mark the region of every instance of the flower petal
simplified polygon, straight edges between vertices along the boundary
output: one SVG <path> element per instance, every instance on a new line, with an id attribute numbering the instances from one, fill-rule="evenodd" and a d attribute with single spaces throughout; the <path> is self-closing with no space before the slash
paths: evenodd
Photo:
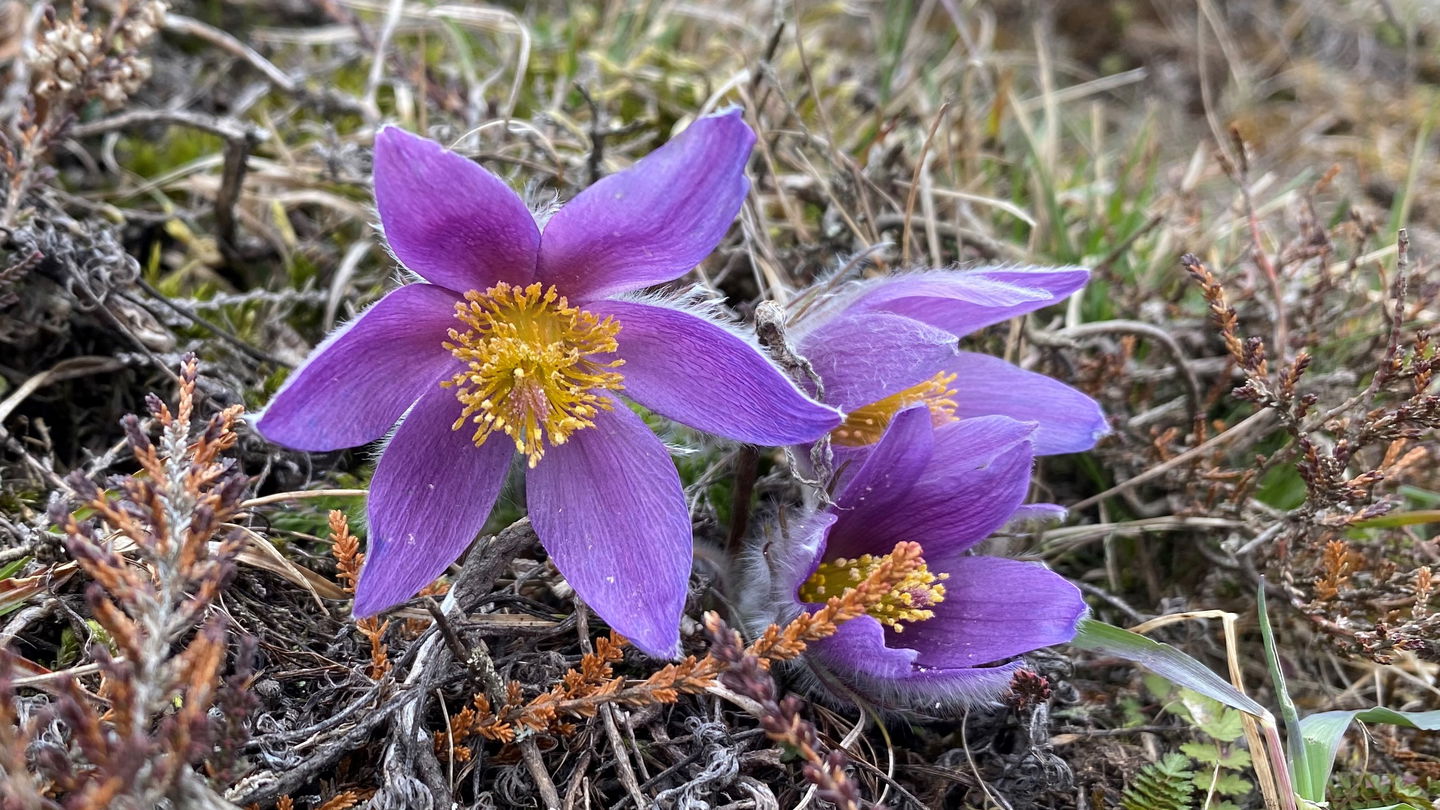
<path id="1" fill-rule="evenodd" d="M 841 415 L 832 408 L 813 401 L 750 343 L 719 325 L 680 309 L 631 301 L 607 300 L 590 303 L 586 308 L 600 316 L 612 315 L 621 325 L 617 338 L 626 395 L 657 413 L 698 430 L 742 442 L 768 446 L 778 446 L 815 440 L 841 423 Z"/>
<path id="2" fill-rule="evenodd" d="M 845 411 L 878 401 L 931 378 L 957 356 L 957 336 L 907 317 L 877 312 L 841 316 L 827 321 L 798 340 L 798 350 L 809 361 L 823 382 L 826 401 Z"/>
<path id="3" fill-rule="evenodd" d="M 889 642 L 916 650 L 918 666 L 944 668 L 983 665 L 1073 639 L 1077 623 L 1087 609 L 1079 589 L 1041 564 L 983 556 L 962 557 L 944 571 L 949 572 L 944 600 L 933 608 L 935 615 L 927 620 L 908 624 L 901 633 L 886 631 Z"/>
<path id="4" fill-rule="evenodd" d="M 952 386 L 957 393 L 950 398 L 956 403 L 956 417 L 969 417 L 994 414 L 1039 423 L 1033 438 L 1036 455 L 1081 452 L 1089 449 L 1110 430 L 1104 414 L 1097 402 L 1074 388 L 1044 375 L 1018 368 L 1002 359 L 982 354 L 962 352 L 945 367 L 957 376 Z"/>
<path id="5" fill-rule="evenodd" d="M 842 677 L 860 675 L 880 679 L 897 679 L 905 677 L 912 671 L 917 655 L 916 651 L 900 646 L 887 646 L 884 628 L 874 617 L 864 615 L 843 623 L 832 636 L 810 643 L 807 653 Z"/>
<path id="6" fill-rule="evenodd" d="M 447 568 L 473 542 L 493 507 L 515 453 L 513 445 L 503 436 L 477 447 L 471 442 L 471 429 L 450 430 L 461 409 L 452 391 L 437 389 L 423 396 L 403 421 L 381 457 L 372 480 L 367 507 L 370 530 L 366 559 L 357 588 L 354 615 L 369 616 L 410 598 Z"/>
<path id="7" fill-rule="evenodd" d="M 964 271 L 928 271 L 878 280 L 863 288 L 851 305 L 851 312 L 882 311 L 907 316 L 960 336 L 1062 300 L 1081 288 L 1088 281 L 1089 271 L 1081 267 L 998 267 Z"/>
<path id="8" fill-rule="evenodd" d="M 887 646 L 885 631 L 875 619 L 865 616 L 843 623 L 835 635 L 812 643 L 806 652 L 807 659 L 815 665 L 822 682 L 831 677 L 839 679 L 850 689 L 883 708 L 920 710 L 941 713 L 957 707 L 992 702 L 1007 689 L 1020 662 L 994 667 L 970 668 L 941 668 L 916 666 L 917 653 L 911 649 Z"/>
<path id="9" fill-rule="evenodd" d="M 538 279 L 557 288 L 575 302 L 668 281 L 687 272 L 713 251 L 735 218 L 750 184 L 743 171 L 755 138 L 738 109 L 695 120 L 685 131 L 625 170 L 599 180 L 557 211 L 547 224 L 541 243 Z"/>
<path id="10" fill-rule="evenodd" d="M 387 242 L 397 258 L 412 271 L 434 283 L 461 292 L 486 289 L 501 281 L 522 285 L 533 279 L 540 241 L 539 230 L 528 208 L 516 193 L 485 168 L 435 142 L 394 127 L 384 127 L 375 137 L 374 174 L 375 198 Z"/>
<path id="11" fill-rule="evenodd" d="M 948 562 L 1005 524 L 1027 495 L 1034 452 L 1029 439 L 1035 428 L 1034 423 L 1019 422 L 999 415 L 960 420 L 934 429 L 934 443 L 928 466 L 901 500 L 888 501 L 889 508 L 879 501 L 865 515 L 866 523 L 846 528 L 843 535 L 865 540 L 861 553 L 887 554 L 900 539 L 920 542 L 932 570 L 945 571 Z M 839 525 L 831 534 L 832 542 L 840 530 Z"/>
<path id="12" fill-rule="evenodd" d="M 1001 531 L 1013 533 L 1022 533 L 1031 531 L 1061 522 L 1067 517 L 1067 509 L 1060 505 L 1049 503 L 1023 504 L 1014 511 L 1003 526 Z"/>
<path id="13" fill-rule="evenodd" d="M 361 445 L 382 437 L 422 394 L 438 388 L 439 380 L 448 377 L 456 361 L 442 345 L 454 323 L 455 295 L 447 289 L 427 284 L 411 284 L 392 291 L 354 320 L 333 332 L 287 380 L 255 422 L 256 429 L 268 440 L 300 450 L 325 451 Z"/>
<path id="14" fill-rule="evenodd" d="M 549 449 L 536 467 L 527 472 L 527 496 L 532 524 L 554 563 L 580 596 L 605 621 L 651 656 L 674 659 L 679 653 L 679 624 L 686 598 L 692 558 L 692 528 L 677 470 L 664 448 L 641 419 L 620 402 L 612 402 L 613 410 L 599 412 L 594 426 L 574 432 L 566 443 Z"/>
<path id="15" fill-rule="evenodd" d="M 854 558 L 867 553 L 888 554 L 897 542 L 913 538 L 877 534 L 872 528 L 895 511 L 906 508 L 906 499 L 930 461 L 934 442 L 934 431 L 928 409 L 922 406 L 907 408 L 894 418 L 881 439 L 863 459 L 856 473 L 843 486 L 833 508 L 838 517 L 821 552 L 826 559 L 841 557 Z"/>
<path id="16" fill-rule="evenodd" d="M 769 593 L 763 597 L 768 603 L 765 612 L 773 613 L 776 608 L 793 608 L 795 613 L 814 606 L 800 602 L 798 590 L 818 567 L 828 542 L 828 536 L 838 516 L 832 510 L 809 512 L 798 519 L 791 519 L 775 530 L 780 536 L 775 546 L 762 549 L 763 556 L 753 560 L 754 565 L 769 567 L 771 576 Z M 783 626 L 793 615 L 781 615 L 776 618 Z M 756 631 L 763 631 L 763 626 Z"/>

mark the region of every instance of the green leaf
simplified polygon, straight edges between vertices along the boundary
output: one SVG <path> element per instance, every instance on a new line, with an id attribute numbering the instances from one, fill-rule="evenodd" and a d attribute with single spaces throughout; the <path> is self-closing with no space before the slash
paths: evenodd
<path id="1" fill-rule="evenodd" d="M 1230 796 L 1244 796 L 1250 793 L 1254 788 L 1253 783 L 1237 773 L 1227 772 L 1222 771 L 1215 785 L 1215 792 L 1221 795 Z"/>
<path id="2" fill-rule="evenodd" d="M 1261 705 L 1235 688 L 1200 662 L 1171 646 L 1121 628 L 1091 619 L 1081 620 L 1078 633 L 1071 644 L 1080 649 L 1111 655 L 1142 665 L 1163 676 L 1172 682 L 1231 707 L 1263 719 L 1270 719 L 1270 713 Z"/>
<path id="3" fill-rule="evenodd" d="M 1223 769 L 1240 770 L 1251 768 L 1252 764 L 1251 754 L 1247 749 L 1238 747 L 1233 747 L 1225 752 L 1219 763 Z"/>
<path id="4" fill-rule="evenodd" d="M 1324 801 L 1325 792 L 1341 740 L 1352 722 L 1384 723 L 1421 730 L 1432 731 L 1440 730 L 1440 710 L 1420 712 L 1401 712 L 1382 707 L 1372 709 L 1322 712 L 1306 716 L 1300 720 L 1299 727 L 1308 767 L 1296 773 L 1296 791 L 1302 798 L 1316 802 Z"/>
<path id="5" fill-rule="evenodd" d="M 1128 728 L 1132 728 L 1145 725 L 1149 722 L 1149 715 L 1143 711 L 1139 698 L 1129 695 L 1119 696 L 1117 701 L 1121 714 L 1122 719 L 1121 726 Z"/>
<path id="6" fill-rule="evenodd" d="M 1157 701 L 1163 702 L 1168 701 L 1177 689 L 1175 685 L 1168 680 L 1153 673 L 1147 672 L 1142 674 L 1141 679 L 1148 693 L 1152 695 Z"/>
<path id="7" fill-rule="evenodd" d="M 1200 810 L 1222 810 L 1226 808 L 1240 810 L 1234 803 L 1220 797 L 1227 796 L 1237 797 L 1248 795 L 1253 789 L 1253 784 L 1238 775 L 1212 769 L 1194 775 L 1193 782 L 1196 787 L 1195 797 L 1205 803 L 1196 803 Z"/>
<path id="8" fill-rule="evenodd" d="M 1221 742 L 1232 742 L 1244 734 L 1243 721 L 1239 713 L 1212 699 L 1188 689 L 1180 691 L 1180 700 L 1188 709 L 1190 719 L 1197 729 L 1208 736 Z"/>
<path id="9" fill-rule="evenodd" d="M 81 642 L 71 627 L 67 626 L 61 631 L 60 644 L 56 656 L 54 664 L 51 668 L 56 670 L 67 668 L 77 661 L 81 652 Z"/>
<path id="10" fill-rule="evenodd" d="M 1207 766 L 1217 766 L 1224 755 L 1214 743 L 1204 742 L 1186 742 L 1179 746 L 1180 750 L 1195 760 Z"/>
<path id="11" fill-rule="evenodd" d="M 1191 798 L 1195 791 L 1194 772 L 1189 768 L 1190 762 L 1184 755 L 1172 752 L 1164 755 L 1160 761 L 1148 764 L 1139 770 L 1126 787 L 1121 797 L 1121 807 L 1125 810 L 1188 810 L 1192 807 Z"/>
<path id="12" fill-rule="evenodd" d="M 31 558 L 27 556 L 12 561 L 0 567 L 0 580 L 7 579 L 16 575 L 27 565 Z"/>
<path id="13" fill-rule="evenodd" d="M 1357 522 L 1352 525 L 1356 528 L 1391 528 L 1440 522 L 1440 510 L 1417 510 L 1413 511 L 1396 512 Z"/>
<path id="14" fill-rule="evenodd" d="M 1309 770 L 1308 751 L 1300 742 L 1301 728 L 1299 715 L 1291 697 L 1280 665 L 1272 627 L 1268 615 L 1264 577 L 1257 586 L 1257 610 L 1266 663 L 1287 732 L 1286 748 L 1289 756 L 1288 765 L 1292 782 L 1298 784 L 1301 780 L 1299 773 Z M 1294 788 L 1301 797 L 1310 798 L 1298 788 Z M 1323 795 L 1314 800 L 1319 801 L 1323 799 Z"/>

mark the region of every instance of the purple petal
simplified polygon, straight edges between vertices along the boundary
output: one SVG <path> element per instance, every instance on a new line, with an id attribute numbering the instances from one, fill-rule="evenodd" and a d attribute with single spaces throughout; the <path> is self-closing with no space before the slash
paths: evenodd
<path id="1" fill-rule="evenodd" d="M 916 649 L 918 666 L 943 668 L 976 666 L 998 661 L 1072 639 L 1086 606 L 1077 587 L 1038 563 L 972 555 L 960 559 L 944 570 L 949 573 L 944 600 L 933 608 L 935 615 L 927 620 L 907 624 L 902 632 L 886 631 L 889 643 Z"/>
<path id="2" fill-rule="evenodd" d="M 486 289 L 501 281 L 522 285 L 533 280 L 541 237 L 532 215 L 518 195 L 488 170 L 432 141 L 394 127 L 385 127 L 376 135 L 374 163 L 375 198 L 387 242 L 397 258 L 412 271 L 434 283 L 461 292 Z"/>
<path id="3" fill-rule="evenodd" d="M 981 354 L 963 352 L 946 366 L 946 370 L 957 375 L 952 386 L 957 393 L 950 398 L 957 404 L 956 417 L 968 417 L 996 414 L 1039 424 L 1033 438 L 1036 455 L 1081 452 L 1092 448 L 1097 440 L 1109 432 L 1109 426 L 1099 404 L 1078 390 L 1044 375 L 1021 369 L 999 358 Z"/>
<path id="4" fill-rule="evenodd" d="M 538 278 L 577 302 L 668 281 L 682 275 L 711 253 L 729 228 L 750 186 L 743 172 L 755 138 L 738 108 L 727 112 L 698 119 L 681 134 L 624 171 L 605 177 L 583 191 L 551 217 L 542 237 Z"/>
<path id="5" fill-rule="evenodd" d="M 841 316 L 827 321 L 800 339 L 798 350 L 809 360 L 825 385 L 825 400 L 846 411 L 878 401 L 931 378 L 957 357 L 957 336 L 909 318 L 882 312 Z"/>
<path id="6" fill-rule="evenodd" d="M 934 444 L 928 466 L 902 498 L 877 500 L 865 514 L 866 523 L 855 522 L 832 531 L 828 558 L 837 554 L 852 557 L 857 553 L 886 554 L 901 540 L 920 542 L 932 570 L 949 570 L 943 565 L 1005 524 L 1024 499 L 1029 487 L 1033 453 L 1029 438 L 1036 426 L 996 415 L 959 421 L 934 429 Z M 891 441 L 889 430 L 880 445 Z M 837 537 L 843 534 L 846 542 L 837 544 Z"/>
<path id="7" fill-rule="evenodd" d="M 667 659 L 679 656 L 679 624 L 685 603 L 692 558 L 692 529 L 676 466 L 646 424 L 622 403 L 614 402 L 611 411 L 601 411 L 592 427 L 576 431 L 565 444 L 548 449 L 544 459 L 526 474 L 529 512 L 534 528 L 559 571 L 598 615 L 647 654 Z"/>
<path id="8" fill-rule="evenodd" d="M 832 636 L 812 643 L 806 652 L 840 676 L 862 675 L 885 680 L 904 678 L 912 672 L 917 655 L 916 651 L 899 646 L 895 647 L 887 646 L 885 630 L 876 619 L 867 615 L 843 623 Z"/>
<path id="9" fill-rule="evenodd" d="M 587 308 L 598 315 L 613 315 L 620 323 L 618 356 L 626 361 L 618 370 L 624 376 L 625 394 L 653 411 L 704 432 L 758 445 L 777 446 L 816 440 L 841 423 L 840 413 L 809 398 L 751 344 L 725 329 L 687 311 L 635 302 L 611 300 L 592 302 Z"/>
<path id="10" fill-rule="evenodd" d="M 886 632 L 875 619 L 865 616 L 846 622 L 834 636 L 812 643 L 806 653 L 822 680 L 833 677 L 869 700 L 885 708 L 943 712 L 954 707 L 992 702 L 1007 689 L 1020 662 L 995 667 L 973 668 L 917 667 L 915 650 L 886 646 Z"/>
<path id="11" fill-rule="evenodd" d="M 764 556 L 755 560 L 755 565 L 771 567 L 770 591 L 775 597 L 774 603 L 768 604 L 767 608 L 794 606 L 798 610 L 803 606 L 798 597 L 799 588 L 817 569 L 828 541 L 828 536 L 837 518 L 833 510 L 810 512 L 798 520 L 789 520 L 775 532 L 780 536 L 773 547 L 764 549 Z M 782 619 L 782 623 L 792 617 L 787 616 Z"/>
<path id="12" fill-rule="evenodd" d="M 448 377 L 456 361 L 442 345 L 454 323 L 455 294 L 446 289 L 426 284 L 411 284 L 392 291 L 356 319 L 334 331 L 289 378 L 256 421 L 256 429 L 270 441 L 300 450 L 325 451 L 361 445 L 382 437 L 421 395 L 439 388 L 439 382 Z"/>
<path id="13" fill-rule="evenodd" d="M 957 271 L 930 271 L 880 280 L 864 288 L 851 304 L 851 312 L 882 311 L 907 316 L 960 336 L 1062 300 L 1081 288 L 1088 279 L 1088 269 L 1077 267 L 1048 268 L 1042 267 L 1010 267 Z"/>
<path id="14" fill-rule="evenodd" d="M 1001 531 L 1018 533 L 1063 521 L 1067 515 L 1067 511 L 1065 507 L 1056 504 L 1046 503 L 1033 503 L 1020 506 L 1010 515 Z"/>
<path id="15" fill-rule="evenodd" d="M 369 616 L 410 598 L 439 575 L 475 540 L 493 506 L 515 453 L 513 444 L 503 436 L 475 447 L 469 427 L 450 430 L 462 410 L 452 391 L 439 388 L 421 398 L 404 420 L 381 457 L 372 480 L 367 508 L 370 529 L 369 544 L 354 606 L 355 616 Z"/>
<path id="16" fill-rule="evenodd" d="M 934 442 L 934 434 L 928 409 L 922 406 L 905 409 L 894 418 L 882 438 L 864 458 L 857 471 L 843 487 L 833 509 L 839 516 L 821 552 L 827 560 L 839 557 L 854 558 L 867 553 L 886 554 L 899 542 L 910 538 L 889 535 L 879 536 L 871 529 L 894 511 L 905 508 L 906 499 L 930 461 Z"/>

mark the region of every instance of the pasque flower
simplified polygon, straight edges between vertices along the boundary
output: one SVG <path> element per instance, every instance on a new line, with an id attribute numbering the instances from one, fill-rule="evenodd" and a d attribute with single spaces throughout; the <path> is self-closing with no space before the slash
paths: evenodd
<path id="1" fill-rule="evenodd" d="M 259 432 L 277 443 L 318 452 L 376 441 L 400 422 L 377 464 L 368 499 L 369 547 L 353 610 L 364 617 L 409 598 L 459 556 L 483 526 L 517 453 L 523 458 L 530 520 L 556 566 L 592 608 L 644 651 L 675 655 L 692 554 L 691 522 L 676 470 L 662 444 L 619 396 L 702 431 L 748 443 L 778 445 L 814 440 L 839 424 L 838 413 L 809 399 L 744 338 L 703 315 L 662 299 L 625 294 L 681 276 L 712 251 L 730 226 L 749 188 L 743 170 L 755 136 L 735 110 L 704 118 L 639 162 L 590 186 L 540 225 L 520 197 L 486 169 L 430 141 L 392 127 L 380 130 L 375 142 L 375 198 L 385 236 L 396 258 L 424 280 L 396 289 L 324 342 L 290 378 L 257 421 Z"/>
<path id="2" fill-rule="evenodd" d="M 972 547 L 1030 507 L 1020 507 L 1029 485 L 1037 425 L 1003 416 L 981 416 L 934 427 L 927 409 L 916 404 L 896 414 L 879 442 L 842 484 L 833 505 L 790 521 L 751 553 L 741 597 L 746 620 L 757 631 L 772 622 L 783 624 L 861 581 L 903 542 L 918 544 L 925 564 L 867 614 L 843 624 L 835 635 L 811 644 L 805 654 L 823 681 L 831 679 L 886 708 L 933 709 L 988 700 L 1004 692 L 1020 662 L 1014 656 L 1071 639 L 1086 608 L 1076 587 L 1039 564 L 967 553 Z"/>
<path id="3" fill-rule="evenodd" d="M 924 403 L 939 424 L 959 418 L 996 414 L 1038 423 L 1031 441 L 1037 456 L 1088 450 L 1109 428 L 1097 402 L 1066 384 L 988 355 L 957 350 L 959 337 L 1062 300 L 1081 288 L 1089 278 L 1084 267 L 983 267 L 969 271 L 929 270 L 856 282 L 803 308 L 791 324 L 797 346 L 823 380 L 825 400 L 848 414 L 845 423 L 832 434 L 833 445 L 842 453 L 872 447 L 901 408 Z"/>

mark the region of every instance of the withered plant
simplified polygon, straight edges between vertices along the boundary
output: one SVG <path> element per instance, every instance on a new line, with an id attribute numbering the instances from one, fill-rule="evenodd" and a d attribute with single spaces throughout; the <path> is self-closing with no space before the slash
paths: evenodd
<path id="1" fill-rule="evenodd" d="M 5 203 L 0 215 L 0 226 L 12 227 L 41 161 L 75 121 L 81 107 L 97 99 L 108 109 L 118 108 L 149 78 L 152 66 L 140 51 L 162 27 L 168 4 L 163 0 L 118 0 L 107 20 L 99 22 L 91 17 L 83 0 L 71 3 L 68 16 L 61 17 L 52 6 L 46 3 L 35 40 L 24 51 L 20 64 L 29 74 L 12 77 L 18 86 L 29 86 L 30 92 L 19 106 L 11 132 L 0 131 L 0 167 L 6 176 Z"/>
<path id="2" fill-rule="evenodd" d="M 328 523 L 332 545 L 332 553 L 337 563 L 337 576 L 342 582 L 342 587 L 349 593 L 353 594 L 365 555 L 360 550 L 359 540 L 351 533 L 344 513 L 333 509 L 328 515 Z M 371 654 L 369 674 L 372 679 L 380 680 L 392 669 L 383 637 L 391 624 L 388 620 L 382 623 L 376 616 L 357 619 L 356 628 L 369 642 Z"/>
<path id="3" fill-rule="evenodd" d="M 448 730 L 435 732 L 436 751 L 450 751 L 458 762 L 472 759 L 474 738 L 510 744 L 526 735 L 541 733 L 568 736 L 578 729 L 565 718 L 594 718 L 603 706 L 649 707 L 675 703 L 683 697 L 723 686 L 751 701 L 751 707 L 767 737 L 800 759 L 804 778 L 815 786 L 819 797 L 845 810 L 855 810 L 863 806 L 858 785 L 845 774 L 849 761 L 842 750 L 829 750 L 803 712 L 804 702 L 795 695 L 783 696 L 769 669 L 773 662 L 797 659 L 810 643 L 833 635 L 841 623 L 864 615 L 923 563 L 918 544 L 900 543 L 887 561 L 854 587 L 830 599 L 817 611 L 802 614 L 783 627 L 773 624 L 747 646 L 717 613 L 705 614 L 705 629 L 711 644 L 709 654 L 665 666 L 642 680 L 631 682 L 615 675 L 613 665 L 621 661 L 626 640 L 615 634 L 596 641 L 594 651 L 587 654 L 550 689 L 526 700 L 521 682 L 491 683 L 488 691 L 474 695 L 471 704 L 448 719 Z"/>
<path id="4" fill-rule="evenodd" d="M 84 588 L 85 601 L 98 628 L 90 647 L 91 664 L 19 682 L 9 678 L 8 654 L 0 652 L 0 808 L 76 808 L 229 807 L 194 767 L 203 764 L 212 774 L 227 770 L 240 740 L 246 706 L 243 691 L 253 647 L 244 643 L 224 697 L 219 696 L 228 635 L 226 617 L 213 607 L 232 572 L 245 535 L 229 521 L 237 514 L 248 480 L 224 452 L 234 445 L 239 406 L 222 409 L 194 430 L 197 364 L 192 354 L 182 364 L 178 402 L 174 412 L 155 396 L 148 397 L 150 417 L 160 430 L 158 444 L 148 436 L 146 423 L 131 414 L 123 420 L 128 445 L 140 467 L 134 474 L 113 477 L 105 491 L 79 473 L 67 478 L 76 503 L 55 503 L 51 516 L 64 533 L 64 547 L 91 581 Z M 21 695 L 42 684 L 54 695 L 48 704 Z M 92 672 L 99 681 L 90 692 Z"/>
<path id="5" fill-rule="evenodd" d="M 1341 645 L 1386 664 L 1396 651 L 1411 651 L 1428 661 L 1440 661 L 1440 616 L 1428 607 L 1433 573 L 1428 565 L 1404 564 L 1414 553 L 1394 553 L 1391 544 L 1424 547 L 1425 541 L 1396 530 L 1432 522 L 1432 512 L 1390 515 L 1403 503 L 1396 488 L 1432 462 L 1426 441 L 1440 425 L 1440 397 L 1430 390 L 1437 361 L 1429 332 L 1422 328 L 1407 334 L 1407 325 L 1430 301 L 1410 298 L 1412 275 L 1425 276 L 1411 266 L 1408 235 L 1398 233 L 1396 269 L 1386 295 L 1375 304 L 1385 309 L 1389 330 L 1377 336 L 1375 361 L 1359 389 L 1339 401 L 1323 402 L 1318 394 L 1305 390 L 1313 352 L 1304 345 L 1286 359 L 1287 347 L 1273 348 L 1285 335 L 1276 316 L 1275 337 L 1240 336 L 1237 315 L 1220 280 L 1196 256 L 1187 254 L 1181 262 L 1201 289 L 1224 345 L 1242 380 L 1231 394 L 1260 408 L 1257 419 L 1270 414 L 1291 441 L 1243 474 L 1225 477 L 1232 507 L 1252 495 L 1263 474 L 1279 464 L 1292 464 L 1304 486 L 1305 498 L 1296 508 L 1272 515 L 1259 536 L 1274 543 L 1273 561 L 1282 584 L 1313 622 Z M 1282 259 L 1324 267 L 1333 249 L 1328 233 L 1311 230 L 1307 251 L 1293 245 Z M 1305 330 L 1298 335 L 1307 344 L 1318 338 L 1315 301 L 1312 312 L 1293 316 Z M 1381 532 L 1359 544 L 1347 532 Z M 1329 283 L 1323 279 L 1317 297 L 1330 295 Z M 1275 273 L 1268 259 L 1260 264 L 1267 274 Z M 1275 369 L 1270 354 L 1282 355 Z"/>

